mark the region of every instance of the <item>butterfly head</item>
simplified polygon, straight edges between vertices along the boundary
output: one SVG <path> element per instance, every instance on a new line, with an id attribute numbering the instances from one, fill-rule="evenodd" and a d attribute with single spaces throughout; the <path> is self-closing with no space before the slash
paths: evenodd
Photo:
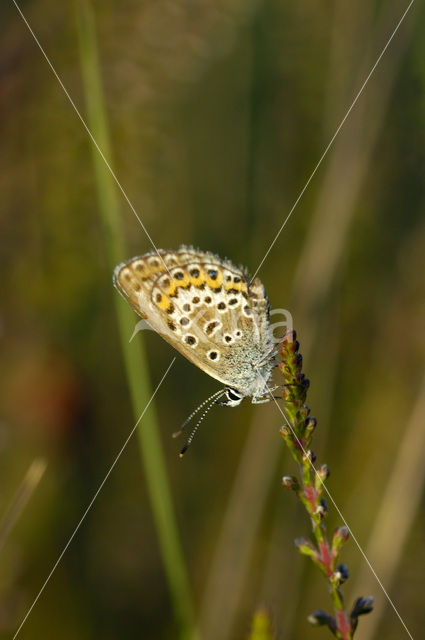
<path id="1" fill-rule="evenodd" d="M 239 391 L 233 388 L 229 387 L 223 390 L 223 395 L 217 403 L 224 406 L 233 407 L 238 406 L 241 402 L 245 396 Z"/>

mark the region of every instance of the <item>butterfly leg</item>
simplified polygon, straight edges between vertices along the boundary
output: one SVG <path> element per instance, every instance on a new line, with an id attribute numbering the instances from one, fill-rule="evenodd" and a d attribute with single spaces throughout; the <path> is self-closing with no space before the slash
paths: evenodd
<path id="1" fill-rule="evenodd" d="M 269 402 L 272 398 L 272 396 L 259 396 L 257 397 L 253 396 L 252 399 L 252 403 L 255 404 L 260 404 Z"/>

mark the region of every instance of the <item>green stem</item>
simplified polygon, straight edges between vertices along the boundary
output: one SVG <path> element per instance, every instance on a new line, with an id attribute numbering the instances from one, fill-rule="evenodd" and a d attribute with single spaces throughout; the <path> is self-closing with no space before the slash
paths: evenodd
<path id="1" fill-rule="evenodd" d="M 148 489 L 164 567 L 177 623 L 180 630 L 180 638 L 186 640 L 198 638 L 194 623 L 194 614 L 188 578 L 182 551 L 155 411 L 152 403 L 144 416 L 142 424 L 138 431 L 138 442 L 147 480 Z M 112 155 L 101 78 L 93 11 L 89 0 L 76 0 L 80 57 L 88 126 L 102 152 L 110 163 Z M 152 393 L 145 350 L 140 335 L 138 341 L 128 342 L 134 327 L 134 314 L 117 293 L 114 298 L 119 332 L 134 414 L 137 419 L 149 401 Z M 112 176 L 98 150 L 93 143 L 93 159 L 100 214 L 102 219 L 111 278 L 114 266 L 123 260 L 126 255 L 119 213 L 116 188 Z"/>

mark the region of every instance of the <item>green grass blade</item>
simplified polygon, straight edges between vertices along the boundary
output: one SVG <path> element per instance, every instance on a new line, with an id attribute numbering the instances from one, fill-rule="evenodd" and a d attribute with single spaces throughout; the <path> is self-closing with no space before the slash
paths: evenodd
<path id="1" fill-rule="evenodd" d="M 167 580 L 181 638 L 193 640 L 196 636 L 193 622 L 194 616 L 188 578 L 182 551 L 166 470 L 154 406 L 152 404 L 146 413 L 138 433 L 140 451 L 146 475 L 152 509 Z M 88 126 L 108 162 L 112 156 L 101 79 L 93 14 L 90 4 L 87 0 L 76 1 L 81 67 L 87 112 Z M 141 338 L 129 343 L 135 323 L 134 314 L 117 293 L 114 297 L 121 343 L 134 414 L 137 419 L 148 402 L 152 392 L 149 377 L 146 355 Z M 126 256 L 120 221 L 116 187 L 112 176 L 98 150 L 93 144 L 93 158 L 100 213 L 103 223 L 111 277 L 114 266 Z"/>

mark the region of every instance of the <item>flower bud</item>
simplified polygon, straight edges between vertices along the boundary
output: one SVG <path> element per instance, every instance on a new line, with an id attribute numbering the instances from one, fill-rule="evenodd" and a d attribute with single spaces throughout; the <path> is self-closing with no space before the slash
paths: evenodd
<path id="1" fill-rule="evenodd" d="M 332 543 L 332 553 L 334 558 L 337 558 L 342 547 L 344 543 L 348 540 L 349 536 L 349 530 L 345 525 L 336 529 L 333 536 Z"/>
<path id="2" fill-rule="evenodd" d="M 350 617 L 355 620 L 356 620 L 358 616 L 369 613 L 373 609 L 374 597 L 359 597 L 356 601 L 353 607 Z"/>
<path id="3" fill-rule="evenodd" d="M 280 369 L 282 373 L 286 378 L 290 378 L 291 376 L 291 372 L 290 368 L 286 363 L 282 363 L 281 365 L 280 363 Z"/>
<path id="4" fill-rule="evenodd" d="M 304 453 L 303 454 L 303 461 L 314 463 L 316 459 L 316 456 L 312 450 L 308 450 Z"/>
<path id="5" fill-rule="evenodd" d="M 287 352 L 294 352 L 298 350 L 296 347 L 297 342 L 296 339 L 296 332 L 292 330 L 288 330 L 284 336 L 282 340 L 282 345 L 281 349 L 283 357 Z"/>
<path id="6" fill-rule="evenodd" d="M 336 567 L 336 571 L 334 573 L 332 577 L 338 585 L 342 584 L 344 582 L 348 579 L 349 575 L 348 567 L 345 564 L 341 564 Z"/>
<path id="7" fill-rule="evenodd" d="M 330 469 L 326 464 L 322 464 L 316 471 L 314 482 L 314 486 L 316 490 L 320 494 L 323 490 L 323 483 L 326 481 L 330 474 Z"/>
<path id="8" fill-rule="evenodd" d="M 324 625 L 328 626 L 331 631 L 335 634 L 336 628 L 336 623 L 334 618 L 325 612 L 321 610 L 317 610 L 308 616 L 308 621 L 314 626 L 324 626 Z"/>
<path id="9" fill-rule="evenodd" d="M 298 538 L 294 541 L 297 548 L 300 552 L 302 554 L 312 558 L 314 561 L 318 561 L 319 555 L 316 549 L 310 540 L 304 537 Z"/>
<path id="10" fill-rule="evenodd" d="M 304 376 L 306 375 L 302 373 L 297 371 L 295 374 L 295 381 L 296 383 L 301 389 L 308 388 L 309 384 L 309 380 Z"/>
<path id="11" fill-rule="evenodd" d="M 304 431 L 306 438 L 310 438 L 317 424 L 317 421 L 315 417 L 309 416 L 304 422 Z"/>
<path id="12" fill-rule="evenodd" d="M 290 330 L 288 329 L 284 336 L 283 340 L 288 343 L 292 343 L 296 341 L 296 331 L 294 330 Z"/>
<path id="13" fill-rule="evenodd" d="M 323 481 L 327 480 L 330 474 L 330 470 L 328 466 L 325 464 L 324 464 L 320 466 L 318 470 L 318 474 L 320 477 L 322 481 Z"/>
<path id="14" fill-rule="evenodd" d="M 284 386 L 282 390 L 282 396 L 283 400 L 288 401 L 290 400 L 291 396 L 291 394 L 287 386 Z"/>
<path id="15" fill-rule="evenodd" d="M 326 516 L 328 512 L 328 508 L 326 500 L 323 497 L 320 502 L 316 508 L 315 513 L 322 519 Z"/>
<path id="16" fill-rule="evenodd" d="M 291 430 L 289 426 L 287 425 L 283 425 L 280 430 L 280 435 L 281 433 L 282 437 L 286 439 L 287 438 L 291 435 Z"/>
<path id="17" fill-rule="evenodd" d="M 307 405 L 303 405 L 300 409 L 300 415 L 302 419 L 306 419 L 309 415 L 310 411 L 309 407 Z"/>
<path id="18" fill-rule="evenodd" d="M 297 479 L 293 476 L 287 475 L 288 476 L 283 476 L 282 480 L 282 484 L 284 488 L 289 489 L 296 491 L 299 489 L 299 484 Z"/>

